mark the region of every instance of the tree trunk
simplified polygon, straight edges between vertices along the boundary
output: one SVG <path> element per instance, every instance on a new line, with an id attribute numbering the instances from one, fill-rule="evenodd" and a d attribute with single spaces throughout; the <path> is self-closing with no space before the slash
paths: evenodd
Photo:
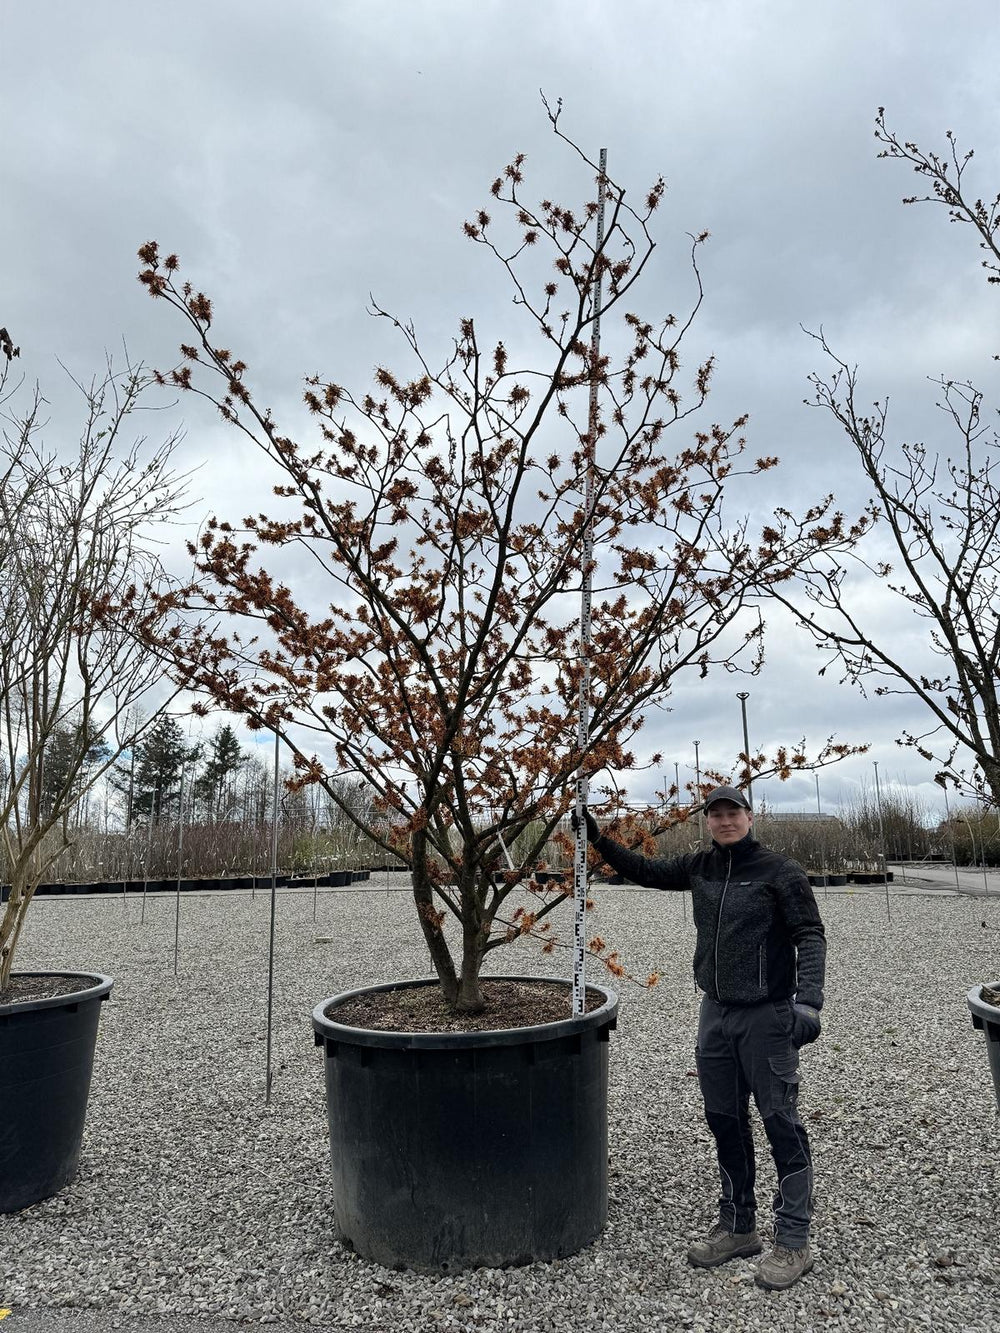
<path id="1" fill-rule="evenodd" d="M 11 871 L 10 896 L 0 916 L 0 996 L 9 985 L 14 955 L 26 914 L 38 880 L 30 872 L 27 876 L 15 866 Z"/>
<path id="2" fill-rule="evenodd" d="M 426 860 L 415 855 L 412 870 L 412 891 L 422 932 L 446 1002 L 452 1009 L 458 1005 L 459 981 L 441 926 L 437 921 L 437 912 L 433 899 L 433 885 L 427 870 Z"/>
<path id="3" fill-rule="evenodd" d="M 472 865 L 465 865 L 458 885 L 462 914 L 462 954 L 461 975 L 456 1010 L 466 1013 L 479 1013 L 486 1007 L 480 984 L 480 971 L 485 954 L 488 935 L 483 916 L 483 903 L 477 890 L 477 868 Z"/>
<path id="4" fill-rule="evenodd" d="M 980 764 L 985 782 L 990 792 L 993 804 L 1000 809 L 1000 760 L 993 758 L 980 757 Z"/>

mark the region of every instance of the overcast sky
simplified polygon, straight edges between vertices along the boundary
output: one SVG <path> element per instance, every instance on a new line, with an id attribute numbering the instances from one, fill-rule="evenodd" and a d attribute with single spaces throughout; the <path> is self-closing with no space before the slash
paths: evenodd
<path id="1" fill-rule="evenodd" d="M 936 444 L 931 374 L 975 379 L 991 393 L 996 381 L 997 296 L 985 286 L 973 241 L 938 209 L 901 207 L 915 180 L 900 163 L 876 161 L 874 114 L 884 104 L 890 128 L 926 147 L 942 148 L 947 128 L 975 150 L 975 189 L 992 197 L 1000 186 L 1000 28 L 994 0 L 604 0 L 280 0 L 177 0 L 167 7 L 115 0 L 0 0 L 1 320 L 21 348 L 20 370 L 53 400 L 53 424 L 72 418 L 62 363 L 85 378 L 125 341 L 133 358 L 168 365 L 182 331 L 136 284 L 136 247 L 151 237 L 180 254 L 187 274 L 214 298 L 219 339 L 249 361 L 262 398 L 295 419 L 305 373 L 363 385 L 376 362 L 398 358 L 389 327 L 366 316 L 369 295 L 416 325 L 427 347 L 445 352 L 460 315 L 505 316 L 508 294 L 460 231 L 504 163 L 523 150 L 535 198 L 557 193 L 571 166 L 551 134 L 538 95 L 564 99 L 563 128 L 593 153 L 607 146 L 611 173 L 637 196 L 662 172 L 669 190 L 656 220 L 657 255 L 642 306 L 665 314 L 690 298 L 687 233 L 707 228 L 713 236 L 701 259 L 707 300 L 691 341 L 691 359 L 712 351 L 719 361 L 710 418 L 725 421 L 749 411 L 751 452 L 783 458 L 772 483 L 775 502 L 801 504 L 832 488 L 850 505 L 862 497 L 849 449 L 829 417 L 802 404 L 822 356 L 802 328 L 820 327 L 845 360 L 859 364 L 865 398 L 891 394 L 900 431 Z M 811 641 L 772 616 L 774 634 L 763 674 L 680 686 L 672 711 L 653 720 L 648 739 L 689 779 L 697 738 L 703 761 L 728 767 L 742 743 L 737 689 L 748 689 L 752 746 L 788 740 L 872 742 L 871 754 L 820 774 L 822 803 L 830 809 L 878 772 L 940 807 L 929 766 L 892 743 L 901 726 L 921 724 L 906 700 L 863 701 L 851 687 L 820 678 Z M 197 509 L 237 517 L 266 503 L 266 483 L 239 442 L 185 400 L 186 456 L 199 464 Z M 775 808 L 816 808 L 812 777 L 760 792 Z M 895 607 L 878 609 L 893 634 L 914 633 Z"/>

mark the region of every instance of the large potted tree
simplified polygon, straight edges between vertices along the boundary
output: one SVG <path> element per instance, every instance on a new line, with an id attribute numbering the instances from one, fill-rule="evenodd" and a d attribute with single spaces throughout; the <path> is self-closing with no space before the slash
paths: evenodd
<path id="1" fill-rule="evenodd" d="M 989 984 L 975 985 L 968 991 L 967 1000 L 974 1028 L 984 1032 L 987 1054 L 992 1076 L 998 1111 L 1000 1113 L 1000 981 Z"/>
<path id="2" fill-rule="evenodd" d="M 782 545 L 724 516 L 725 487 L 775 466 L 775 458 L 745 459 L 744 419 L 687 433 L 683 424 L 707 399 L 712 358 L 682 374 L 680 348 L 702 296 L 693 243 L 691 311 L 651 321 L 626 306 L 654 251 L 649 222 L 663 195 L 661 180 L 632 208 L 621 188 L 561 134 L 556 113 L 551 125 L 597 187 L 579 210 L 525 200 L 522 155 L 508 165 L 491 187 L 499 223 L 483 208 L 463 228 L 498 264 L 513 288 L 516 326 L 488 339 L 465 317 L 443 366 L 433 369 L 412 327 L 375 308 L 400 334 L 415 370 L 411 379 L 381 367 L 366 394 L 313 377 L 304 392 L 318 435 L 309 445 L 294 441 L 251 393 L 246 364 L 218 343 L 211 301 L 181 277 L 177 256 L 143 245 L 141 283 L 189 324 L 182 361 L 163 381 L 206 398 L 271 461 L 286 511 L 233 523 L 212 518 L 194 552 L 199 577 L 178 596 L 191 611 L 215 610 L 222 623 L 193 632 L 181 617 L 172 637 L 156 641 L 216 704 L 284 737 L 301 785 L 316 783 L 370 841 L 411 873 L 413 902 L 434 970 L 432 982 L 397 981 L 321 1001 L 312 1016 L 326 1065 L 335 1209 L 342 1238 L 377 1261 L 429 1269 L 551 1258 L 578 1248 L 600 1233 L 607 1209 L 607 1039 L 618 1005 L 612 992 L 593 985 L 589 1013 L 571 1015 L 567 982 L 484 975 L 483 962 L 500 947 L 530 936 L 552 957 L 551 913 L 567 895 L 566 884 L 532 877 L 572 803 L 578 772 L 633 772 L 643 763 L 636 742 L 646 712 L 664 704 L 677 672 L 759 664 L 762 623 L 745 605 L 760 586 L 789 574 Z M 313 572 L 298 589 L 259 562 L 260 547 L 308 554 Z M 828 548 L 854 539 L 841 520 L 817 507 L 807 519 Z M 578 632 L 585 570 L 593 583 L 591 644 L 584 661 Z M 375 794 L 367 809 L 344 799 L 358 778 Z M 584 678 L 590 729 L 582 736 L 577 722 Z M 597 940 L 587 942 L 619 974 L 622 966 Z"/>
<path id="3" fill-rule="evenodd" d="M 43 401 L 36 391 L 24 411 L 17 406 L 22 386 L 8 383 L 9 356 L 0 385 L 5 420 L 0 455 L 0 812 L 4 891 L 0 914 L 0 1212 L 16 1211 L 56 1192 L 77 1173 L 101 1003 L 109 996 L 113 980 L 100 972 L 14 972 L 15 952 L 40 880 L 73 839 L 72 814 L 120 755 L 134 745 L 145 725 L 142 704 L 163 696 L 162 669 L 142 644 L 138 627 L 156 614 L 160 575 L 143 530 L 176 511 L 181 487 L 169 464 L 173 440 L 153 450 L 121 439 L 148 380 L 136 371 L 112 372 L 85 388 L 86 422 L 78 448 L 49 453 L 43 443 Z"/>

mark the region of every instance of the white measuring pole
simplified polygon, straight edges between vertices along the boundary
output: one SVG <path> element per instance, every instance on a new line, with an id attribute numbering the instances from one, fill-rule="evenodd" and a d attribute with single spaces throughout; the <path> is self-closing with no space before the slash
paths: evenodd
<path id="1" fill-rule="evenodd" d="M 598 391 L 597 368 L 600 344 L 601 275 L 599 269 L 594 282 L 594 315 L 591 344 L 592 369 L 585 467 L 584 532 L 581 573 L 580 671 L 577 746 L 582 755 L 588 746 L 590 730 L 590 661 L 592 594 L 594 475 L 598 414 Z M 585 978 L 587 875 L 587 835 L 584 818 L 589 794 L 589 784 L 583 764 L 577 771 L 575 808 L 577 820 L 574 870 L 573 1014 L 581 1016 L 585 1011 Z M 602 254 L 604 239 L 604 209 L 607 149 L 600 150 L 596 254 Z"/>

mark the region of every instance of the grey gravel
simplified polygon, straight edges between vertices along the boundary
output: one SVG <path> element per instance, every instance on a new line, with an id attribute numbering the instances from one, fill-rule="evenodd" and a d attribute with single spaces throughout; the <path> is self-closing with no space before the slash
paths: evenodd
<path id="1" fill-rule="evenodd" d="M 601 1240 L 567 1261 L 435 1278 L 386 1270 L 356 1257 L 336 1242 L 328 1184 L 322 1053 L 313 1047 L 309 1010 L 322 998 L 351 987 L 428 972 L 411 905 L 398 877 L 375 876 L 365 892 L 320 892 L 315 923 L 311 892 L 278 896 L 272 1104 L 264 1105 L 269 902 L 266 893 L 187 896 L 181 902 L 179 967 L 174 976 L 174 899 L 151 896 L 141 924 L 138 902 L 113 898 L 38 901 L 18 955 L 21 968 L 96 968 L 117 977 L 113 999 L 104 1007 L 81 1174 L 61 1195 L 0 1221 L 0 1306 L 25 1315 L 30 1309 L 104 1313 L 108 1326 L 129 1329 L 139 1315 L 168 1326 L 208 1319 L 382 1330 L 633 1330 L 995 1330 L 1000 1308 L 1000 1138 L 983 1036 L 972 1029 L 963 995 L 971 984 L 1000 977 L 1000 900 L 894 893 L 889 922 L 882 893 L 818 893 L 829 937 L 828 996 L 821 1042 L 803 1052 L 802 1110 L 813 1140 L 817 1176 L 814 1272 L 786 1294 L 758 1290 L 746 1260 L 709 1272 L 687 1266 L 686 1244 L 713 1221 L 717 1185 L 711 1141 L 702 1119 L 693 1055 L 697 1002 L 690 971 L 694 929 L 683 897 L 625 888 L 598 889 L 593 924 L 639 977 L 660 968 L 664 978 L 653 992 L 623 984 L 619 1028 L 612 1041 L 610 1219 Z M 553 973 L 552 963 L 525 941 L 493 955 L 496 971 Z M 758 1131 L 759 1199 L 769 1202 L 774 1171 Z"/>

